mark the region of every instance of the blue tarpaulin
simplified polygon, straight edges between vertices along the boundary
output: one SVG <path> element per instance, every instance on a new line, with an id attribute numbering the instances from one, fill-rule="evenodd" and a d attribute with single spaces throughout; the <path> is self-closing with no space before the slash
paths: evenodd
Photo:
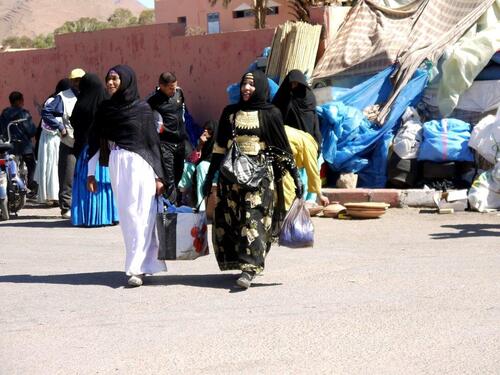
<path id="1" fill-rule="evenodd" d="M 391 81 L 391 76 L 394 70 L 393 66 L 384 70 L 371 78 L 340 95 L 335 101 L 318 106 L 317 111 L 320 118 L 323 141 L 322 150 L 324 159 L 332 170 L 336 172 L 357 172 L 360 176 L 358 187 L 384 187 L 386 180 L 387 151 L 395 131 L 399 125 L 401 117 L 408 106 L 413 106 L 420 101 L 421 95 L 428 82 L 428 71 L 420 68 L 414 75 L 411 81 L 406 85 L 397 98 L 385 123 L 381 126 L 371 123 L 362 112 L 366 107 L 376 104 L 383 104 L 389 97 L 393 88 Z"/>
<path id="2" fill-rule="evenodd" d="M 190 113 L 186 110 L 184 114 L 184 118 L 186 127 L 186 129 L 189 139 L 189 141 L 193 147 L 196 147 L 199 138 L 203 131 L 203 128 L 196 123 Z"/>
<path id="3" fill-rule="evenodd" d="M 456 119 L 443 119 L 441 120 L 433 120 L 423 124 L 423 140 L 419 149 L 418 160 L 425 160 L 437 162 L 462 161 L 474 162 L 474 157 L 472 152 L 468 145 L 471 135 L 471 125 L 463 121 Z"/>

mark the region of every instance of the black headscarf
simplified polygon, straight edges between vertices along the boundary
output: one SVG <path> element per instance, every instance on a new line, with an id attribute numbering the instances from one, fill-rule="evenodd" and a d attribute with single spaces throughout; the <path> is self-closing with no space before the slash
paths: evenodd
<path id="1" fill-rule="evenodd" d="M 222 113 L 219 123 L 219 130 L 217 134 L 217 143 L 222 147 L 226 146 L 229 139 L 232 139 L 232 131 L 233 125 L 230 120 L 231 115 L 235 114 L 239 111 L 258 111 L 263 140 L 269 146 L 273 146 L 285 151 L 292 155 L 292 152 L 284 128 L 283 120 L 279 109 L 268 101 L 269 87 L 267 78 L 263 72 L 259 70 L 255 70 L 244 75 L 241 80 L 240 88 L 246 78 L 250 73 L 253 77 L 255 90 L 247 102 L 243 101 L 240 90 L 240 101 L 236 104 L 227 106 Z"/>
<path id="2" fill-rule="evenodd" d="M 136 76 L 134 71 L 126 65 L 119 65 L 114 67 L 108 72 L 107 77 L 113 72 L 119 75 L 121 83 L 118 89 L 109 99 L 102 102 L 97 111 L 95 122 L 96 137 L 92 137 L 92 141 L 90 145 L 89 156 L 93 156 L 99 147 L 99 140 L 113 141 L 121 148 L 136 153 L 149 163 L 158 177 L 163 178 L 164 174 L 160 151 L 160 143 L 156 128 L 156 124 L 152 110 L 146 102 L 139 99 Z M 106 166 L 106 158 L 100 159 Z"/>
<path id="3" fill-rule="evenodd" d="M 201 150 L 201 154 L 200 161 L 210 161 L 210 159 L 213 149 L 215 142 L 216 133 L 217 133 L 218 122 L 214 120 L 209 120 L 211 121 L 206 122 L 204 126 L 204 129 L 211 130 L 212 134 L 210 138 L 204 143 L 202 148 Z"/>
<path id="4" fill-rule="evenodd" d="M 71 88 L 72 86 L 70 79 L 66 78 L 64 78 L 59 81 L 56 86 L 55 91 L 52 95 L 48 96 L 50 97 L 54 97 L 61 92 Z"/>
<path id="5" fill-rule="evenodd" d="M 60 80 L 57 84 L 55 88 L 55 92 L 50 95 L 44 102 L 44 105 L 48 99 L 53 98 L 62 91 L 64 91 L 72 87 L 71 82 L 68 78 L 65 78 Z M 42 130 L 42 120 L 41 117 L 36 131 L 35 138 L 36 142 L 34 152 L 36 157 L 38 154 L 39 142 Z"/>
<path id="6" fill-rule="evenodd" d="M 92 73 L 87 73 L 81 80 L 79 85 L 80 91 L 79 95 L 71 116 L 71 123 L 74 129 L 74 134 L 75 142 L 74 149 L 77 156 L 88 141 L 89 131 L 94 122 L 94 118 L 98 107 L 107 97 L 106 91 L 104 85 L 98 76 Z"/>
<path id="7" fill-rule="evenodd" d="M 246 73 L 242 78 L 240 82 L 240 89 L 247 77 L 253 78 L 255 90 L 251 96 L 248 101 L 244 101 L 242 97 L 241 90 L 240 91 L 240 99 L 238 105 L 240 110 L 248 111 L 261 110 L 272 109 L 273 105 L 268 101 L 269 93 L 269 86 L 267 78 L 263 72 L 258 70 Z"/>
<path id="8" fill-rule="evenodd" d="M 319 121 L 316 112 L 316 100 L 314 94 L 308 84 L 305 75 L 299 70 L 292 70 L 287 75 L 281 85 L 273 100 L 273 104 L 279 108 L 282 114 L 285 124 L 308 133 L 313 136 L 319 146 L 321 146 L 322 138 L 319 126 Z M 291 86 L 291 82 L 297 82 L 298 86 L 292 90 Z"/>

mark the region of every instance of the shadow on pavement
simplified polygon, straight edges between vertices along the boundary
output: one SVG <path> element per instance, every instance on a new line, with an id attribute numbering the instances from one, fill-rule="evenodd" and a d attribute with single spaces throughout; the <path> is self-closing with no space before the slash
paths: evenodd
<path id="1" fill-rule="evenodd" d="M 56 228 L 71 227 L 71 220 L 62 220 L 59 218 L 52 216 L 20 216 L 18 217 L 14 217 L 7 221 L 0 221 L 0 227 L 13 227 L 44 228 Z M 48 221 L 29 221 L 27 222 L 23 220 L 50 220 Z"/>
<path id="2" fill-rule="evenodd" d="M 116 289 L 123 287 L 127 287 L 127 277 L 124 272 L 112 271 L 107 272 L 83 273 L 70 274 L 48 275 L 33 275 L 25 274 L 0 276 L 0 283 L 35 284 L 56 284 L 73 285 L 77 286 L 82 285 L 91 285 L 104 286 Z M 144 286 L 163 286 L 178 285 L 207 288 L 225 289 L 232 293 L 243 291 L 234 284 L 237 278 L 237 274 L 210 274 L 206 275 L 173 275 L 147 276 L 144 280 Z M 259 287 L 279 286 L 282 283 L 259 283 L 259 278 L 252 284 L 252 288 Z"/>
<path id="3" fill-rule="evenodd" d="M 447 228 L 456 230 L 455 232 L 445 233 L 436 233 L 430 235 L 432 239 L 448 239 L 470 237 L 484 237 L 489 236 L 496 237 L 500 237 L 500 225 L 490 224 L 461 224 L 456 225 L 443 225 L 442 228 Z"/>
<path id="4" fill-rule="evenodd" d="M 28 201 L 28 202 L 22 209 L 22 210 L 31 209 L 47 209 L 58 208 L 59 206 L 57 204 L 55 205 L 43 203 L 32 202 Z"/>
<path id="5" fill-rule="evenodd" d="M 209 274 L 207 275 L 173 275 L 151 276 L 145 278 L 145 285 L 157 285 L 155 286 L 164 285 L 168 286 L 171 285 L 179 285 L 205 288 L 226 289 L 233 293 L 241 291 L 243 290 L 235 285 L 235 283 L 239 275 L 235 274 Z M 256 279 L 250 288 L 261 287 L 278 286 L 283 284 L 277 283 L 259 283 L 259 277 Z"/>
<path id="6" fill-rule="evenodd" d="M 54 284 L 77 285 L 96 285 L 105 286 L 116 289 L 126 285 L 126 277 L 123 272 L 113 271 L 108 272 L 83 273 L 71 274 L 47 275 L 30 275 L 26 274 L 14 275 L 8 275 L 0 276 L 0 283 L 38 284 Z"/>

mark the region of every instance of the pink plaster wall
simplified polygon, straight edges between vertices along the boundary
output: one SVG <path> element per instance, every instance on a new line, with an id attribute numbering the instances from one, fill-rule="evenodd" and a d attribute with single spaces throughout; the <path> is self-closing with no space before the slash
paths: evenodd
<path id="1" fill-rule="evenodd" d="M 79 67 L 104 77 L 107 70 L 114 65 L 122 63 L 129 64 L 136 71 L 142 97 L 152 91 L 157 83 L 157 78 L 162 71 L 172 70 L 176 75 L 180 85 L 185 91 L 188 108 L 198 122 L 218 118 L 222 109 L 227 102 L 226 87 L 240 78 L 249 64 L 262 52 L 263 48 L 271 44 L 274 30 L 268 29 L 190 37 L 183 36 L 183 28 L 178 25 L 158 24 L 154 25 L 101 31 L 97 32 L 68 34 L 57 37 L 55 49 L 0 53 L 0 108 L 8 107 L 8 94 L 14 90 L 23 92 L 27 109 L 38 119 L 38 107 L 53 90 L 58 80 L 65 77 L 72 68 Z"/>
<path id="2" fill-rule="evenodd" d="M 222 5 L 223 0 L 218 0 L 218 3 L 212 7 L 207 0 L 155 0 L 155 17 L 157 22 L 166 23 L 176 23 L 179 17 L 183 16 L 187 18 L 187 26 L 199 27 L 206 32 L 207 28 L 207 13 L 219 12 L 221 32 L 249 30 L 254 28 L 254 17 L 237 18 L 233 18 L 233 10 L 243 4 L 251 5 L 254 0 L 232 0 L 226 9 Z M 276 3 L 280 4 L 279 9 L 279 14 L 275 15 L 268 15 L 266 18 L 266 28 L 273 28 L 283 23 L 292 18 L 289 12 L 290 10 L 285 0 L 272 0 Z"/>

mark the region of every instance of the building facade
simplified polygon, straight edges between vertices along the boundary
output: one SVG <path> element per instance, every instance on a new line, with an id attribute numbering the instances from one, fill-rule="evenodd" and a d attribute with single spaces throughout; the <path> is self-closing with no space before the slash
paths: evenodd
<path id="1" fill-rule="evenodd" d="M 253 0 L 232 0 L 226 9 L 222 6 L 223 0 L 219 0 L 215 6 L 211 6 L 208 0 L 155 0 L 155 15 L 157 23 L 181 23 L 185 24 L 187 28 L 204 32 L 208 34 L 223 32 L 239 31 L 253 29 L 254 27 L 254 15 L 252 9 Z M 286 0 L 269 0 L 268 5 L 268 13 L 266 19 L 266 28 L 273 28 L 291 19 L 290 11 Z"/>

